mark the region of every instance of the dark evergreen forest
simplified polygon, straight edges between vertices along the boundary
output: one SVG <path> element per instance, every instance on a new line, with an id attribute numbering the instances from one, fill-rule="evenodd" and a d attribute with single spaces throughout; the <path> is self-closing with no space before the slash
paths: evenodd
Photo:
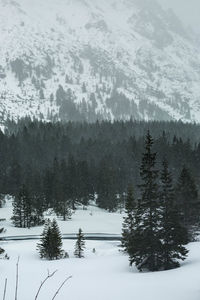
<path id="1" fill-rule="evenodd" d="M 180 122 L 139 122 L 131 120 L 126 122 L 118 121 L 114 122 L 78 123 L 73 122 L 65 123 L 45 123 L 27 118 L 16 122 L 7 120 L 5 132 L 0 132 L 0 188 L 1 194 L 10 194 L 16 197 L 16 208 L 23 204 L 24 198 L 28 199 L 29 211 L 35 210 L 35 216 L 41 215 L 44 210 L 51 207 L 65 220 L 70 216 L 70 209 L 74 209 L 77 203 L 88 204 L 89 199 L 96 199 L 98 206 L 112 211 L 123 206 L 129 184 L 135 187 L 135 196 L 139 193 L 137 188 L 140 183 L 140 167 L 144 146 L 145 135 L 149 129 L 155 141 L 153 151 L 157 152 L 157 168 L 161 170 L 164 157 L 169 163 L 169 169 L 173 177 L 173 184 L 178 187 L 179 198 L 181 198 L 181 180 L 194 191 L 193 204 L 198 202 L 198 188 L 200 181 L 200 125 L 192 124 L 184 124 Z M 34 216 L 34 222 L 29 221 L 29 226 L 39 223 Z M 190 191 L 187 195 L 190 199 Z"/>

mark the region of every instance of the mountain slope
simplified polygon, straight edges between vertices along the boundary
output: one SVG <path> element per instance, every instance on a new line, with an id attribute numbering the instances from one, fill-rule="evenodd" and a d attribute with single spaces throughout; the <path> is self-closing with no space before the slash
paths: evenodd
<path id="1" fill-rule="evenodd" d="M 137 119 L 146 119 L 195 121 L 200 122 L 200 106 L 199 102 L 200 88 L 200 56 L 198 47 L 193 39 L 192 34 L 187 31 L 171 11 L 164 11 L 154 0 L 50 0 L 46 1 L 38 0 L 0 0 L 0 7 L 0 82 L 0 119 L 3 123 L 7 117 L 16 118 L 28 115 L 46 120 L 84 120 L 93 121 L 97 118 L 102 119 L 126 119 L 131 116 Z"/>

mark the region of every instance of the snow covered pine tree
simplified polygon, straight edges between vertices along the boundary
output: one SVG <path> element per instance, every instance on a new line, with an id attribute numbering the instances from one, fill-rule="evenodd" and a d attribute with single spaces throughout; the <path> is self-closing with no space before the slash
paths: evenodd
<path id="1" fill-rule="evenodd" d="M 174 193 L 172 183 L 172 178 L 168 168 L 168 163 L 164 159 L 163 168 L 161 175 L 161 186 L 159 183 L 159 176 L 158 171 L 155 166 L 156 164 L 156 153 L 152 153 L 153 140 L 149 132 L 147 133 L 145 144 L 145 152 L 143 155 L 141 169 L 141 177 L 142 183 L 139 187 L 141 193 L 141 197 L 138 201 L 136 207 L 134 204 L 134 199 L 130 190 L 128 194 L 126 208 L 127 217 L 125 219 L 123 226 L 123 234 L 122 245 L 127 253 L 129 254 L 130 265 L 135 264 L 137 268 L 141 271 L 145 269 L 151 271 L 165 270 L 177 267 L 179 266 L 179 259 L 184 260 L 186 257 L 188 252 L 184 245 L 188 243 L 187 230 L 180 224 L 180 214 L 174 202 Z"/>
<path id="2" fill-rule="evenodd" d="M 172 176 L 169 170 L 168 163 L 164 158 L 163 165 L 163 169 L 161 173 L 161 186 L 160 201 L 162 218 L 161 219 L 161 230 L 160 235 L 162 243 L 160 258 L 162 261 L 163 269 L 168 270 L 179 266 L 180 265 L 178 260 L 183 260 L 187 257 L 188 250 L 183 246 L 188 243 L 188 236 L 187 229 L 181 225 L 181 211 L 179 211 L 175 202 L 175 197 L 172 180 Z"/>
<path id="3" fill-rule="evenodd" d="M 51 260 L 59 259 L 63 257 L 64 253 L 62 249 L 62 239 L 61 234 L 56 221 L 55 218 L 52 222 L 48 219 L 45 223 L 45 224 L 40 243 L 37 244 L 37 249 L 39 252 L 41 258 L 43 258 Z"/>
<path id="4" fill-rule="evenodd" d="M 124 217 L 122 232 L 122 246 L 127 253 L 128 251 L 129 245 L 131 241 L 132 231 L 133 233 L 135 222 L 135 213 L 136 205 L 135 201 L 132 187 L 129 187 L 125 205 L 125 209 L 126 217 Z"/>
<path id="5" fill-rule="evenodd" d="M 83 258 L 84 256 L 85 241 L 84 236 L 82 232 L 82 229 L 80 228 L 78 233 L 77 236 L 77 240 L 75 245 L 75 249 L 74 253 L 75 257 L 79 258 Z"/>

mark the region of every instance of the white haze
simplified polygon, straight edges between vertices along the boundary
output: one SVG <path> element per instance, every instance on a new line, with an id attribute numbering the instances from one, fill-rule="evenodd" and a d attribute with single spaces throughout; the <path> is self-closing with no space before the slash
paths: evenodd
<path id="1" fill-rule="evenodd" d="M 200 13 L 200 0 L 156 0 L 165 7 L 168 8 L 172 8 L 177 15 L 178 15 L 179 19 L 187 25 L 191 26 L 196 32 L 200 32 L 200 17 L 199 19 Z"/>

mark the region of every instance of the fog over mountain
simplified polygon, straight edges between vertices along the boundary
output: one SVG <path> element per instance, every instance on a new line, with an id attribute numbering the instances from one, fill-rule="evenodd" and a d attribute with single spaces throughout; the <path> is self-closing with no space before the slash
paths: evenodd
<path id="1" fill-rule="evenodd" d="M 158 2 L 166 8 L 172 8 L 182 22 L 184 22 L 186 26 L 188 25 L 190 26 L 196 31 L 200 33 L 200 17 L 199 19 L 200 11 L 200 1 L 198 0 L 158 0 Z"/>
<path id="2" fill-rule="evenodd" d="M 8 118 L 16 119 L 27 115 L 45 120 L 79 120 L 94 121 L 98 119 L 128 119 L 132 117 L 139 120 L 179 120 L 193 122 L 200 122 L 200 61 L 199 44 L 196 36 L 176 16 L 172 11 L 163 8 L 153 0 L 47 0 L 0 0 L 0 119 L 2 123 Z"/>

